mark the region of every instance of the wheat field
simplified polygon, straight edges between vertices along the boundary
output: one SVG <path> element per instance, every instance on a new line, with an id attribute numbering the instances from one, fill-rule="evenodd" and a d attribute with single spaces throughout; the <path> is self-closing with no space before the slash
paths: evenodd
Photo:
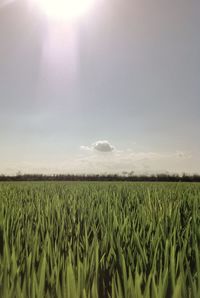
<path id="1" fill-rule="evenodd" d="M 0 297 L 5 298 L 32 297 L 53 297 L 64 298 L 89 297 L 138 298 L 143 297 L 162 298 L 166 297 L 181 298 L 200 297 L 200 184 L 180 183 L 129 183 L 85 182 L 22 182 L 18 183 L 0 183 Z"/>

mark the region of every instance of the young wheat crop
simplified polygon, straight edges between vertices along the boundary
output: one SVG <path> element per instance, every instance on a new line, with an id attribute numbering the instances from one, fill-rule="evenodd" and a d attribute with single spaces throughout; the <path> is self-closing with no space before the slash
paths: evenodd
<path id="1" fill-rule="evenodd" d="M 140 183 L 61 183 L 57 182 L 27 183 L 0 183 L 0 297 L 4 298 L 25 297 L 53 297 L 64 298 L 89 297 L 138 298 L 143 297 L 162 298 L 166 297 L 181 298 L 200 297 L 200 184 Z"/>

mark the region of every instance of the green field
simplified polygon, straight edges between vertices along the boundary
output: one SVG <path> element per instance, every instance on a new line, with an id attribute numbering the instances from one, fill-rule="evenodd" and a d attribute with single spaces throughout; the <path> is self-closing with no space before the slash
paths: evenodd
<path id="1" fill-rule="evenodd" d="M 65 297 L 69 298 L 84 297 L 150 297 L 155 298 L 170 297 L 179 298 L 200 297 L 200 184 L 140 183 L 101 183 L 77 182 L 71 183 L 47 182 L 21 183 L 0 183 L 0 298 L 29 297 Z"/>

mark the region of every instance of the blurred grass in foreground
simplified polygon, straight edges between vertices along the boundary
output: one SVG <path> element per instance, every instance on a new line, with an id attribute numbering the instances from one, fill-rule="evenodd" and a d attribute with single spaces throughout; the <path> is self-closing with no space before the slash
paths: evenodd
<path id="1" fill-rule="evenodd" d="M 23 297 L 64 297 L 68 298 L 85 297 L 131 297 L 145 297 L 160 298 L 168 297 L 179 298 L 200 297 L 200 184 L 178 183 L 132 183 L 76 182 L 72 183 L 52 182 L 22 182 L 18 183 L 0 183 L 0 297 L 4 298 Z"/>

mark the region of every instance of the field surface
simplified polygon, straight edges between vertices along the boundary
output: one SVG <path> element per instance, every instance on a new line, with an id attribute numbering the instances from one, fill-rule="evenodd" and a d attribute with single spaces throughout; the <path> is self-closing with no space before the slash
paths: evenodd
<path id="1" fill-rule="evenodd" d="M 180 298 L 200 297 L 200 184 L 140 183 L 101 183 L 77 182 L 71 183 L 47 182 L 21 183 L 0 183 L 0 297 L 5 298 L 61 297 L 65 298 L 90 297 L 161 298 L 167 297 Z"/>

